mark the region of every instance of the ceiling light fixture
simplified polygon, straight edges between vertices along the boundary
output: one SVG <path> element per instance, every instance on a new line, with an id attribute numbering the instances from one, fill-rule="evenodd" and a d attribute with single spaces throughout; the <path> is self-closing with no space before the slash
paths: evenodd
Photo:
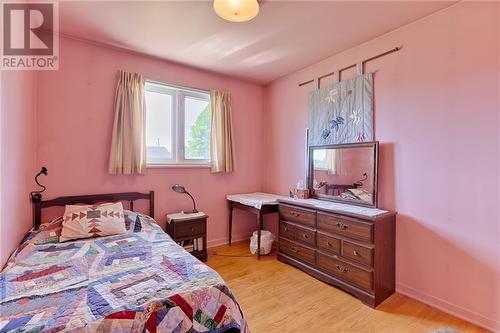
<path id="1" fill-rule="evenodd" d="M 233 22 L 244 22 L 249 21 L 256 17 L 259 12 L 259 5 L 257 0 L 214 0 L 213 5 L 214 10 L 217 14 L 217 15 L 226 20 Z"/>

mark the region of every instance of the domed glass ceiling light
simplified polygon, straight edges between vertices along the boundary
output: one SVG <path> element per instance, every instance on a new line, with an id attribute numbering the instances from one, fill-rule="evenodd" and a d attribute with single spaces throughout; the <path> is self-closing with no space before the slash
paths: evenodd
<path id="1" fill-rule="evenodd" d="M 214 0 L 213 5 L 214 10 L 217 14 L 217 15 L 226 20 L 233 22 L 244 22 L 249 21 L 255 17 L 256 17 L 259 11 L 259 5 L 257 0 Z"/>

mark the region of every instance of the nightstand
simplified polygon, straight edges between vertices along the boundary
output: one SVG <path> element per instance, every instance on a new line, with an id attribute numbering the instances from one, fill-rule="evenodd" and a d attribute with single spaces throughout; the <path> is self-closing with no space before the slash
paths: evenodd
<path id="1" fill-rule="evenodd" d="M 190 214 L 179 213 L 167 215 L 167 232 L 173 240 L 183 247 L 195 257 L 202 261 L 207 261 L 207 222 L 208 216 L 201 212 L 198 213 Z"/>

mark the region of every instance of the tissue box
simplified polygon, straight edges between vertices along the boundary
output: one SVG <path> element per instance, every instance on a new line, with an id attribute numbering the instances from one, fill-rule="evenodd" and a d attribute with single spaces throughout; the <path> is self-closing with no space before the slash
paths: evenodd
<path id="1" fill-rule="evenodd" d="M 298 199 L 305 199 L 309 198 L 309 190 L 307 189 L 303 189 L 291 188 L 289 191 L 289 195 L 291 198 Z"/>

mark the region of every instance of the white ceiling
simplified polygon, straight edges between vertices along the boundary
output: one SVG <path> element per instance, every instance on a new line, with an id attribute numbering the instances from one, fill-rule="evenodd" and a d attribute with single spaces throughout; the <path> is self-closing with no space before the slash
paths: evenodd
<path id="1" fill-rule="evenodd" d="M 266 83 L 339 52 L 359 44 L 453 4 L 449 1 L 391 1 L 260 1 L 261 6 L 259 15 L 252 21 L 245 23 L 231 23 L 219 18 L 212 9 L 212 1 L 69 1 L 60 3 L 60 29 L 63 34 L 133 50 L 173 61 L 262 83 Z"/>

